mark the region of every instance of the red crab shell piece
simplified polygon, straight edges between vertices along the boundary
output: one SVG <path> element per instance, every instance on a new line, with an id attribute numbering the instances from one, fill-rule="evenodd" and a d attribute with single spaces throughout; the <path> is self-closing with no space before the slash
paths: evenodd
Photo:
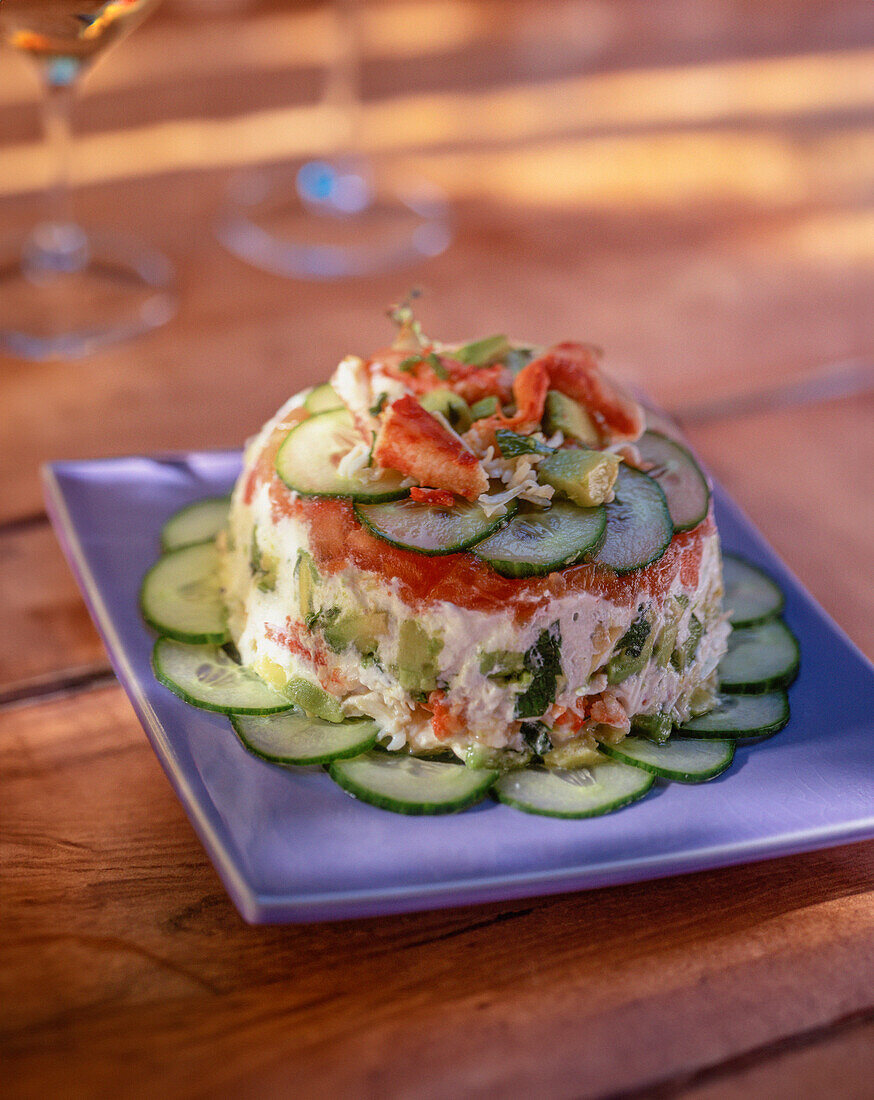
<path id="1" fill-rule="evenodd" d="M 474 500 L 488 489 L 488 480 L 480 461 L 447 429 L 412 397 L 406 395 L 393 403 L 384 413 L 382 426 L 375 445 L 374 456 L 377 463 L 384 468 L 396 470 L 431 487 L 448 490 L 469 500 Z"/>

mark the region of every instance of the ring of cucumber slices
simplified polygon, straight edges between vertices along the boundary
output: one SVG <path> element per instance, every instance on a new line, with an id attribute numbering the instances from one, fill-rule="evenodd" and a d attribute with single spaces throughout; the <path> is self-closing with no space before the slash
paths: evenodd
<path id="1" fill-rule="evenodd" d="M 734 741 L 724 739 L 716 740 L 685 740 L 673 737 L 664 744 L 657 744 L 645 738 L 629 736 L 617 745 L 602 744 L 600 748 L 606 755 L 659 777 L 684 783 L 700 783 L 716 777 L 731 765 L 735 751 Z"/>
<path id="2" fill-rule="evenodd" d="M 774 691 L 789 686 L 797 676 L 800 659 L 798 643 L 791 631 L 780 619 L 771 619 L 753 626 L 733 629 L 728 639 L 728 649 L 718 666 L 720 690 L 726 693 L 755 694 Z"/>
<path id="3" fill-rule="evenodd" d="M 230 504 L 230 496 L 203 499 L 176 511 L 164 525 L 161 532 L 161 543 L 163 551 L 167 552 L 202 542 L 213 540 L 226 525 Z"/>
<path id="4" fill-rule="evenodd" d="M 338 760 L 328 766 L 330 777 L 348 793 L 360 800 L 393 812 L 410 815 L 431 815 L 457 812 L 467 808 L 483 798 L 498 776 L 497 771 L 421 759 L 410 755 L 370 752 L 350 759 Z"/>
<path id="5" fill-rule="evenodd" d="M 607 523 L 607 514 L 604 507 L 582 508 L 568 502 L 555 502 L 549 509 L 518 513 L 501 529 L 475 546 L 474 553 L 502 576 L 518 578 L 544 574 L 573 565 L 590 557 L 602 541 Z"/>
<path id="6" fill-rule="evenodd" d="M 322 412 L 305 419 L 291 429 L 278 451 L 275 466 L 278 475 L 288 488 L 303 495 L 317 497 L 339 497 L 358 502 L 373 503 L 400 499 L 409 495 L 409 490 L 402 485 L 403 475 L 396 471 L 382 470 L 372 478 L 373 471 L 368 467 L 345 477 L 338 472 L 338 463 L 361 439 L 349 411 L 343 407 Z"/>
<path id="7" fill-rule="evenodd" d="M 493 796 L 499 801 L 525 813 L 567 819 L 575 819 L 599 816 L 613 812 L 643 797 L 653 786 L 654 776 L 633 767 L 609 761 L 589 768 L 569 770 L 530 768 L 509 772 L 499 777 L 492 790 Z"/>
<path id="8" fill-rule="evenodd" d="M 226 613 L 218 575 L 219 557 L 214 543 L 206 542 L 182 547 L 164 554 L 144 577 L 140 592 L 140 609 L 144 618 L 157 632 L 181 642 L 221 644 L 228 640 Z"/>
<path id="9" fill-rule="evenodd" d="M 721 694 L 714 709 L 687 722 L 676 730 L 681 738 L 718 739 L 724 738 L 737 740 L 768 737 L 780 731 L 788 723 L 790 714 L 788 697 L 783 690 L 755 695 L 743 694 Z"/>
<path id="10" fill-rule="evenodd" d="M 300 766 L 327 764 L 339 759 L 357 756 L 373 747 L 380 730 L 372 719 L 351 719 L 336 724 L 308 716 L 297 710 L 271 715 L 231 715 L 231 724 L 244 746 L 254 754 L 272 763 Z"/>
<path id="11" fill-rule="evenodd" d="M 153 667 L 157 680 L 183 700 L 198 708 L 219 713 L 258 715 L 274 714 L 292 709 L 291 701 L 277 693 L 248 668 L 237 663 L 222 649 L 212 645 L 188 645 L 166 637 L 157 639 L 152 656 Z"/>
<path id="12" fill-rule="evenodd" d="M 479 504 L 459 500 L 449 509 L 407 499 L 398 501 L 363 505 L 358 503 L 354 508 L 356 518 L 375 536 L 395 546 L 429 556 L 437 556 L 457 553 L 476 545 L 504 525 L 516 510 L 516 503 L 512 501 L 505 515 L 489 517 Z"/>
<path id="13" fill-rule="evenodd" d="M 723 554 L 724 610 L 730 613 L 730 620 L 733 628 L 754 626 L 781 613 L 784 606 L 784 597 L 782 591 L 768 575 L 742 558 L 729 554 Z"/>

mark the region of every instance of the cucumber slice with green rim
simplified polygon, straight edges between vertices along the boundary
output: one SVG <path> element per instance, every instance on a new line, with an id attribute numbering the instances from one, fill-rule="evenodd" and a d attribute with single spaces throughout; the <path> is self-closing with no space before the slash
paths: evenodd
<path id="1" fill-rule="evenodd" d="M 355 506 L 355 514 L 359 521 L 376 536 L 395 546 L 430 556 L 446 555 L 462 551 L 481 542 L 502 526 L 516 511 L 516 502 L 511 502 L 505 515 L 488 517 L 479 504 L 459 501 L 450 508 L 442 508 L 406 499 L 394 502 Z"/>
<path id="2" fill-rule="evenodd" d="M 304 406 L 311 415 L 315 415 L 327 411 L 343 408 L 343 403 L 339 396 L 329 382 L 313 387 L 304 400 Z"/>
<path id="3" fill-rule="evenodd" d="M 568 502 L 556 502 L 548 510 L 519 513 L 502 528 L 474 547 L 474 554 L 504 577 L 523 577 L 546 574 L 578 563 L 594 552 L 604 536 L 607 520 L 605 507 L 580 508 Z"/>
<path id="4" fill-rule="evenodd" d="M 592 558 L 593 562 L 621 574 L 643 568 L 662 557 L 673 537 L 674 529 L 664 492 L 657 482 L 643 473 L 622 464 L 614 487 L 615 499 L 606 505 L 607 523 L 604 541 Z"/>
<path id="5" fill-rule="evenodd" d="M 371 470 L 367 469 L 350 476 L 341 476 L 337 469 L 339 461 L 362 439 L 348 410 L 343 408 L 320 413 L 301 422 L 292 428 L 279 450 L 276 460 L 277 473 L 288 488 L 307 496 L 345 497 L 354 501 L 377 502 L 400 499 L 408 495 L 408 489 L 402 487 L 403 475 L 395 471 L 384 470 L 378 478 L 370 479 Z"/>
<path id="6" fill-rule="evenodd" d="M 708 512 L 711 494 L 710 488 L 704 475 L 692 454 L 682 445 L 657 431 L 646 431 L 635 444 L 643 460 L 655 465 L 645 473 L 660 484 L 666 496 L 668 507 L 675 530 L 681 531 L 693 528 L 705 518 Z"/>
<path id="7" fill-rule="evenodd" d="M 734 757 L 735 743 L 731 740 L 685 740 L 672 738 L 666 743 L 658 745 L 648 739 L 630 736 L 617 745 L 600 744 L 601 751 L 612 758 L 660 777 L 685 783 L 699 783 L 716 777 L 729 767 Z"/>
<path id="8" fill-rule="evenodd" d="M 231 715 L 231 723 L 240 740 L 248 750 L 268 761 L 286 765 L 305 765 L 326 764 L 335 760 L 359 755 L 373 747 L 379 732 L 377 724 L 372 719 L 352 719 L 336 724 L 308 717 L 297 710 L 273 715 Z"/>
<path id="9" fill-rule="evenodd" d="M 781 613 L 784 605 L 784 597 L 780 588 L 767 574 L 741 558 L 728 554 L 723 554 L 723 579 L 725 591 L 723 608 L 731 613 L 731 625 L 736 628 L 755 625 Z"/>
<path id="10" fill-rule="evenodd" d="M 721 691 L 728 693 L 758 694 L 786 687 L 795 679 L 799 667 L 800 657 L 798 644 L 794 636 L 780 619 L 772 619 L 753 626 L 733 629 L 729 637 L 727 652 L 720 662 L 717 670 Z"/>
<path id="11" fill-rule="evenodd" d="M 426 815 L 450 813 L 462 810 L 481 800 L 497 778 L 498 772 L 493 770 L 468 768 L 460 764 L 442 763 L 394 753 L 370 752 L 351 759 L 335 761 L 328 768 L 331 778 L 351 795 L 374 806 L 394 812 L 410 815 Z"/>
<path id="12" fill-rule="evenodd" d="M 788 722 L 790 713 L 788 699 L 784 690 L 758 695 L 742 695 L 720 694 L 716 708 L 707 713 L 696 717 L 677 729 L 677 734 L 684 738 L 712 739 L 727 738 L 735 740 L 770 736 L 783 728 Z"/>
<path id="13" fill-rule="evenodd" d="M 201 709 L 228 714 L 273 714 L 292 709 L 292 703 L 267 685 L 253 671 L 233 661 L 222 648 L 208 645 L 187 645 L 165 637 L 156 642 L 152 657 L 153 668 L 157 679 L 183 700 Z"/>
<path id="14" fill-rule="evenodd" d="M 643 797 L 653 785 L 655 777 L 637 768 L 610 761 L 589 768 L 570 770 L 531 768 L 507 773 L 499 778 L 492 791 L 497 800 L 525 813 L 558 818 L 587 818 L 610 813 Z"/>
<path id="15" fill-rule="evenodd" d="M 161 532 L 161 548 L 166 552 L 199 543 L 213 540 L 226 525 L 230 504 L 230 496 L 205 499 L 192 504 L 176 512 L 164 525 Z"/>
<path id="16" fill-rule="evenodd" d="M 140 590 L 140 608 L 146 622 L 160 633 L 181 642 L 194 643 L 224 643 L 228 638 L 225 608 L 219 578 L 219 555 L 214 543 L 206 542 L 173 550 L 161 557 L 145 576 Z"/>

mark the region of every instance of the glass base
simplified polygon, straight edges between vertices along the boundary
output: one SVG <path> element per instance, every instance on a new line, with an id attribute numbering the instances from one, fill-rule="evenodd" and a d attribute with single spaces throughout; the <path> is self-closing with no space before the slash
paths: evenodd
<path id="1" fill-rule="evenodd" d="M 42 225 L 27 236 L 4 241 L 0 250 L 0 350 L 28 360 L 78 359 L 110 344 L 124 341 L 162 325 L 176 313 L 173 269 L 165 257 L 134 241 L 102 233 L 86 234 L 75 225 Z"/>
<path id="2" fill-rule="evenodd" d="M 219 239 L 233 254 L 259 268 L 285 277 L 314 280 L 330 280 L 367 275 L 404 267 L 443 252 L 451 241 L 448 203 L 440 191 L 422 182 L 398 190 L 375 185 L 368 166 L 359 162 L 308 162 L 296 170 L 266 170 L 238 177 L 231 189 L 229 209 L 217 228 Z"/>

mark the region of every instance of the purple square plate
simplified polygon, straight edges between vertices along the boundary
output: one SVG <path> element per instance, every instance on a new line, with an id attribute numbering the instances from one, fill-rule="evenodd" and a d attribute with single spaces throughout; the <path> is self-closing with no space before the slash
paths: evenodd
<path id="1" fill-rule="evenodd" d="M 717 517 L 725 548 L 757 561 L 778 578 L 787 596 L 785 618 L 802 643 L 801 675 L 790 691 L 792 718 L 784 732 L 755 746 L 739 746 L 733 767 L 720 778 L 700 786 L 658 785 L 646 799 L 612 815 L 586 820 L 559 820 L 527 815 L 488 800 L 464 814 L 434 818 L 397 816 L 352 800 L 319 769 L 290 770 L 264 762 L 242 749 L 225 717 L 188 707 L 155 680 L 150 665 L 153 636 L 140 619 L 136 601 L 142 576 L 158 555 L 162 522 L 184 504 L 229 490 L 241 466 L 239 453 L 196 454 L 57 463 L 45 469 L 46 498 L 52 521 L 121 681 L 170 780 L 239 911 L 250 922 L 298 922 L 366 916 L 590 888 L 661 877 L 794 853 L 874 836 L 874 668 L 803 589 L 725 493 L 716 489 Z"/>

